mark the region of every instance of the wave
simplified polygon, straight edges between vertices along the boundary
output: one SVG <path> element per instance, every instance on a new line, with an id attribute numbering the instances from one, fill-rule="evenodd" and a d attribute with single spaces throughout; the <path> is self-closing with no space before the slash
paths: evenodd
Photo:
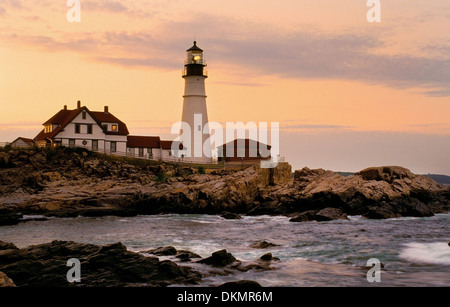
<path id="1" fill-rule="evenodd" d="M 406 246 L 400 253 L 400 257 L 407 260 L 414 262 L 428 263 L 433 264 L 439 264 L 450 265 L 450 247 L 447 242 L 431 243 L 420 243 L 413 242 L 404 245 Z"/>

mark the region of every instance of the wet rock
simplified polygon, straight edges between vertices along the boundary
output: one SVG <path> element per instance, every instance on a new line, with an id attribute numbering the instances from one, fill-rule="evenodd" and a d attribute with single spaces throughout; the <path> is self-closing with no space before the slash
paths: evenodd
<path id="1" fill-rule="evenodd" d="M 316 211 L 310 210 L 308 211 L 307 211 L 300 213 L 294 217 L 289 220 L 291 222 L 302 222 L 314 220 L 314 218 Z"/>
<path id="2" fill-rule="evenodd" d="M 202 259 L 196 262 L 214 266 L 223 267 L 233 263 L 237 260 L 236 259 L 231 253 L 228 253 L 224 248 L 223 250 L 217 251 L 213 253 L 210 257 Z"/>
<path id="3" fill-rule="evenodd" d="M 223 212 L 220 216 L 225 219 L 240 219 L 243 217 L 239 214 L 230 212 Z"/>
<path id="4" fill-rule="evenodd" d="M 187 267 L 181 267 L 170 261 L 160 261 L 154 257 L 147 257 L 127 250 L 123 244 L 118 243 L 102 246 L 63 241 L 54 241 L 50 243 L 32 246 L 21 249 L 9 249 L 0 253 L 0 270 L 6 274 L 20 287 L 66 287 L 81 286 L 94 287 L 98 286 L 107 287 L 117 287 L 143 285 L 150 286 L 166 286 L 172 284 L 193 284 L 200 280 L 200 274 Z M 70 283 L 66 280 L 67 262 L 71 258 L 80 259 L 82 276 L 81 283 Z"/>
<path id="5" fill-rule="evenodd" d="M 172 246 L 166 246 L 164 247 L 158 247 L 158 248 L 146 251 L 146 253 L 155 254 L 153 255 L 162 256 L 169 256 L 176 255 L 177 253 L 177 249 Z"/>
<path id="6" fill-rule="evenodd" d="M 273 247 L 278 246 L 280 245 L 275 244 L 265 241 L 260 241 L 255 243 L 254 243 L 250 245 L 250 247 L 259 249 L 263 249 Z"/>
<path id="7" fill-rule="evenodd" d="M 260 260 L 267 261 L 278 260 L 276 261 L 281 260 L 277 257 L 273 257 L 272 253 L 267 253 L 263 255 L 260 258 Z"/>
<path id="8" fill-rule="evenodd" d="M 314 215 L 314 219 L 318 221 L 327 221 L 341 219 L 348 219 L 347 214 L 343 213 L 341 209 L 333 208 L 326 208 L 321 210 Z"/>
<path id="9" fill-rule="evenodd" d="M 16 225 L 17 224 L 20 222 L 23 216 L 21 213 L 9 212 L 2 213 L 0 210 L 0 226 Z"/>
<path id="10" fill-rule="evenodd" d="M 230 289 L 243 288 L 257 288 L 262 287 L 258 282 L 250 280 L 240 280 L 238 281 L 228 282 L 218 286 L 218 287 Z"/>
<path id="11" fill-rule="evenodd" d="M 197 254 L 190 251 L 184 250 L 178 250 L 175 257 L 179 259 L 184 262 L 190 261 L 193 258 L 201 258 L 201 256 Z"/>

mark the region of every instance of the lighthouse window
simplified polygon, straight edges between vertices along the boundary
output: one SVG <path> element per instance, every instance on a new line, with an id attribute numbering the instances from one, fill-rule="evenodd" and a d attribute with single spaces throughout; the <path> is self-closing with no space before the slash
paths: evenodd
<path id="1" fill-rule="evenodd" d="M 198 125 L 198 131 L 201 131 L 201 125 Z"/>

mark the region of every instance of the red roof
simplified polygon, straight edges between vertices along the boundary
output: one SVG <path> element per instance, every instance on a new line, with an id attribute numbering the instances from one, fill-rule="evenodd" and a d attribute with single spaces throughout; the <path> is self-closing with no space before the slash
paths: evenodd
<path id="1" fill-rule="evenodd" d="M 159 142 L 161 143 L 161 148 L 166 150 L 170 150 L 172 149 L 172 145 L 174 141 L 163 140 Z M 177 143 L 180 145 L 178 146 L 180 150 L 184 149 L 182 144 L 178 142 L 176 142 L 177 145 Z"/>
<path id="2" fill-rule="evenodd" d="M 52 132 L 45 133 L 44 128 L 34 139 L 34 141 L 41 141 L 47 139 L 51 139 L 57 135 L 61 131 L 79 114 L 83 111 L 85 111 L 92 116 L 92 117 L 103 130 L 102 123 L 118 123 L 118 131 L 105 131 L 104 130 L 105 134 L 120 135 L 128 135 L 129 133 L 126 125 L 109 112 L 91 112 L 86 106 L 80 107 L 82 108 L 71 110 L 63 109 L 61 110 L 43 124 L 44 125 L 58 125 Z"/>
<path id="3" fill-rule="evenodd" d="M 102 112 L 92 111 L 90 113 L 94 119 L 98 122 L 103 123 L 118 123 L 119 127 L 118 126 L 118 131 L 108 131 L 104 132 L 107 134 L 122 135 L 128 135 L 129 133 L 128 129 L 126 125 L 126 124 L 121 121 L 116 117 L 110 113 L 108 112 Z"/>
<path id="4" fill-rule="evenodd" d="M 160 148 L 160 137 L 150 136 L 130 136 L 130 134 L 127 138 L 127 147 L 132 148 Z"/>
<path id="5" fill-rule="evenodd" d="M 271 146 L 254 140 L 252 139 L 236 139 L 220 146 L 217 147 L 226 149 L 227 146 L 233 146 L 234 148 L 243 149 L 241 144 L 244 144 L 244 148 L 259 148 L 261 145 L 261 148 L 267 148 L 269 151 L 271 148 Z"/>
<path id="6" fill-rule="evenodd" d="M 26 143 L 30 145 L 33 145 L 34 142 L 33 139 L 21 137 L 18 137 L 17 139 L 12 142 L 13 143 L 19 140 L 21 140 Z"/>

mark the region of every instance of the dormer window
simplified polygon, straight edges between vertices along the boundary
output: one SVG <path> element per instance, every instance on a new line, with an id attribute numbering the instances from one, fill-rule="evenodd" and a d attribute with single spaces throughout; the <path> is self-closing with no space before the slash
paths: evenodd
<path id="1" fill-rule="evenodd" d="M 117 132 L 118 130 L 118 126 L 113 124 L 111 127 L 111 129 L 113 132 Z"/>
<path id="2" fill-rule="evenodd" d="M 51 125 L 45 125 L 44 128 L 44 133 L 49 133 L 53 131 L 53 126 Z"/>

